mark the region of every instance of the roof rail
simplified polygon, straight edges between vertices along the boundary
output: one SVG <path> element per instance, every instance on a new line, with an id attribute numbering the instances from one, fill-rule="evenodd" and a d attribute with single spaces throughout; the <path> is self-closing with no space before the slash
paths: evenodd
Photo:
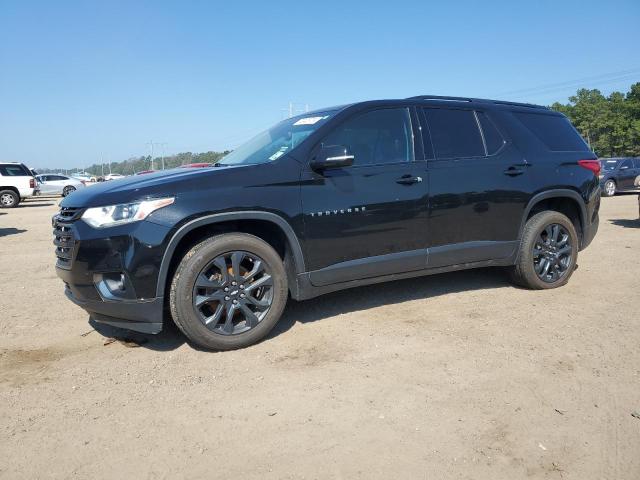
<path id="1" fill-rule="evenodd" d="M 478 99 L 467 97 L 444 96 L 432 95 L 419 95 L 417 96 L 408 97 L 407 99 L 424 100 L 433 100 L 456 101 L 462 101 L 469 102 L 478 101 Z"/>
<path id="2" fill-rule="evenodd" d="M 544 106 L 527 103 L 507 101 L 496 100 L 467 97 L 444 96 L 432 95 L 421 95 L 409 97 L 406 99 L 421 100 L 455 101 L 486 103 L 492 103 L 498 105 L 507 105 L 524 107 L 542 109 L 548 109 L 548 107 Z"/>

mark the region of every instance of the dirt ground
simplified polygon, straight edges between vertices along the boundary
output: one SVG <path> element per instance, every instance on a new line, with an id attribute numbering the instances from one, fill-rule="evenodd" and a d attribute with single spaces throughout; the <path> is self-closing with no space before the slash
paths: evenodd
<path id="1" fill-rule="evenodd" d="M 55 277 L 50 221 L 59 199 L 37 199 L 0 215 L 0 478 L 241 478 L 246 479 L 331 478 L 510 479 L 524 478 L 577 479 L 640 479 L 640 225 L 635 194 L 603 199 L 600 230 L 591 247 L 579 254 L 579 268 L 568 285 L 558 290 L 534 292 L 511 287 L 500 270 L 487 269 L 434 276 L 336 293 L 301 303 L 291 302 L 275 332 L 265 342 L 237 352 L 213 353 L 196 350 L 172 327 L 158 336 L 129 335 L 107 327 L 94 332 L 86 313 L 65 299 L 61 282 Z M 105 339 L 113 335 L 146 343 L 115 342 L 105 345 Z"/>

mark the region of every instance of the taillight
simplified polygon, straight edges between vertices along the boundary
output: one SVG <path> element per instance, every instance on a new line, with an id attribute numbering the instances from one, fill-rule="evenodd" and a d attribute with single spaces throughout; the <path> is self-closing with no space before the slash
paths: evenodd
<path id="1" fill-rule="evenodd" d="M 582 167 L 592 171 L 596 176 L 599 175 L 601 169 L 601 165 L 599 160 L 578 160 L 578 164 Z"/>
<path id="2" fill-rule="evenodd" d="M 29 188 L 35 188 L 35 180 L 34 178 L 30 178 L 29 183 Z"/>

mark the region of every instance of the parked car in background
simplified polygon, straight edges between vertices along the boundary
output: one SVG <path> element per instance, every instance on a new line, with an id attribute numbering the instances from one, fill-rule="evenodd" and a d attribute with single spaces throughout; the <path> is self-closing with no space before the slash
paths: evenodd
<path id="1" fill-rule="evenodd" d="M 29 168 L 20 163 L 13 163 L 5 162 L 0 164 L 0 208 L 12 208 L 17 206 L 21 200 L 32 196 L 37 193 L 37 183 Z"/>
<path id="2" fill-rule="evenodd" d="M 85 183 L 82 180 L 64 175 L 58 174 L 41 174 L 36 177 L 39 183 L 40 194 L 45 195 L 61 195 L 65 197 L 72 193 L 79 188 L 85 187 Z"/>
<path id="3" fill-rule="evenodd" d="M 206 168 L 211 167 L 214 165 L 211 163 L 193 163 L 189 164 L 181 165 L 180 168 Z"/>
<path id="4" fill-rule="evenodd" d="M 120 174 L 114 173 L 113 173 L 105 176 L 104 179 L 105 181 L 114 180 L 118 179 L 125 178 L 125 176 Z"/>
<path id="5" fill-rule="evenodd" d="M 631 190 L 635 188 L 634 181 L 640 173 L 640 157 L 629 157 L 625 158 L 601 158 L 601 164 L 600 183 L 602 190 L 602 195 L 607 197 L 612 196 L 618 191 Z"/>
<path id="6" fill-rule="evenodd" d="M 78 173 L 79 174 L 75 174 L 71 175 L 72 177 L 77 179 L 85 183 L 90 183 L 94 181 L 90 175 Z"/>

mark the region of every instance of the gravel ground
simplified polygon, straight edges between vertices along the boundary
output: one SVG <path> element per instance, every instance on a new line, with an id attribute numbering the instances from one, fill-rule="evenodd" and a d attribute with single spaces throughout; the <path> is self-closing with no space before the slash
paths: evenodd
<path id="1" fill-rule="evenodd" d="M 174 327 L 149 338 L 104 327 L 95 332 L 85 312 L 67 301 L 53 267 L 50 220 L 57 207 L 58 199 L 30 200 L 17 209 L 0 211 L 0 479 L 56 478 L 335 478 L 510 479 L 529 477 L 559 479 L 640 479 L 640 323 L 639 314 L 640 224 L 635 194 L 603 199 L 600 230 L 592 245 L 579 255 L 579 267 L 568 286 L 552 291 L 529 291 L 509 286 L 502 271 L 486 269 L 421 278 L 341 292 L 300 303 L 291 302 L 275 332 L 264 342 L 244 350 L 221 353 L 203 352 L 189 345 Z M 121 340 L 105 345 L 112 335 Z"/>

